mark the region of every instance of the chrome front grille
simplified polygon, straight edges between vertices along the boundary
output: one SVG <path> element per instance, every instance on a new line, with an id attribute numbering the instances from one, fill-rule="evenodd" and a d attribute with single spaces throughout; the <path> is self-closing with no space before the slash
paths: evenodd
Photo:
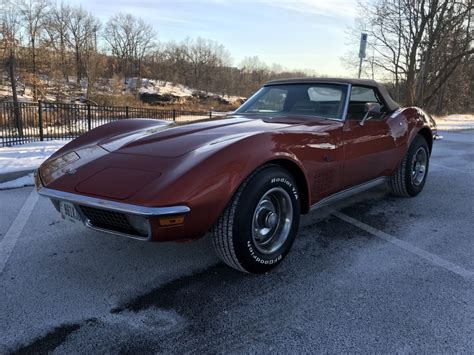
<path id="1" fill-rule="evenodd" d="M 80 206 L 81 211 L 89 221 L 92 226 L 103 229 L 110 230 L 140 237 L 145 237 L 130 224 L 125 214 L 117 212 L 105 210 L 97 208 L 86 206 Z"/>
<path id="2" fill-rule="evenodd" d="M 71 218 L 79 218 L 88 227 L 100 231 L 145 241 L 152 241 L 154 236 L 152 229 L 153 219 L 162 216 L 167 216 L 184 215 L 191 211 L 189 207 L 184 205 L 180 205 L 163 207 L 150 207 L 126 203 L 94 197 L 41 187 L 38 192 L 39 194 L 50 198 L 58 212 L 63 213 L 61 210 L 60 201 L 72 204 L 80 215 Z"/>

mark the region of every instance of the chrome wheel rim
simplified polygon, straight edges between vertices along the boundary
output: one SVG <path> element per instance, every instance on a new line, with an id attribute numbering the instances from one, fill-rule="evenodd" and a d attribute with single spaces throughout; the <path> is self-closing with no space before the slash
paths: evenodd
<path id="1" fill-rule="evenodd" d="M 413 157 L 412 162 L 412 182 L 414 186 L 419 186 L 423 181 L 426 175 L 428 159 L 428 155 L 424 147 L 420 147 L 416 152 Z"/>
<path id="2" fill-rule="evenodd" d="M 252 221 L 252 238 L 256 249 L 263 254 L 271 254 L 280 249 L 289 236 L 293 218 L 293 207 L 291 198 L 287 191 L 280 187 L 269 189 L 262 197 L 255 208 Z"/>

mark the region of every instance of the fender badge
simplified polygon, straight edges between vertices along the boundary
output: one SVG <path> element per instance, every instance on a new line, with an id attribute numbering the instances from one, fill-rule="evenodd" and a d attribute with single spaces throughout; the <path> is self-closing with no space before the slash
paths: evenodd
<path id="1" fill-rule="evenodd" d="M 77 173 L 77 170 L 75 169 L 70 168 L 72 169 L 68 169 L 65 173 L 69 175 L 73 175 Z"/>

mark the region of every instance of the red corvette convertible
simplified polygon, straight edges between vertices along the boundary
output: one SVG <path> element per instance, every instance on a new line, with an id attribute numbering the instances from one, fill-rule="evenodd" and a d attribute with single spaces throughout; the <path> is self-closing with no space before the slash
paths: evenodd
<path id="1" fill-rule="evenodd" d="M 415 107 L 402 108 L 392 100 L 384 87 L 374 81 L 319 78 L 270 81 L 231 115 L 224 118 L 184 124 L 147 119 L 120 120 L 98 127 L 69 143 L 43 163 L 36 173 L 36 183 L 40 194 L 49 197 L 64 218 L 81 221 L 92 229 L 148 241 L 182 241 L 198 239 L 211 230 L 215 250 L 222 260 L 233 268 L 250 273 L 266 272 L 280 263 L 289 251 L 297 233 L 300 215 L 325 204 L 386 182 L 393 193 L 400 196 L 416 196 L 423 188 L 427 177 L 430 155 L 437 127 L 429 115 Z"/>

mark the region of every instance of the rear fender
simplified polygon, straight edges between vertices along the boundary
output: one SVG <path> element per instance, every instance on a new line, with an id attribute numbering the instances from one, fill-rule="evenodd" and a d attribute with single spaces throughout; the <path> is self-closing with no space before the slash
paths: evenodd
<path id="1" fill-rule="evenodd" d="M 434 138 L 433 135 L 434 134 L 431 128 L 431 122 L 428 115 L 423 111 L 416 107 L 409 107 L 404 109 L 400 114 L 403 115 L 403 119 L 405 122 L 406 132 L 402 141 L 400 145 L 404 147 L 404 149 L 400 151 L 403 153 L 398 157 L 396 166 L 393 168 L 396 169 L 404 158 L 410 146 L 417 135 L 420 134 L 426 139 L 431 153 Z"/>
<path id="2" fill-rule="evenodd" d="M 419 134 L 423 136 L 427 142 L 431 154 L 434 139 L 434 135 L 436 132 L 436 124 L 427 113 L 422 110 L 418 108 L 413 108 L 415 113 L 411 118 L 409 125 L 411 129 L 409 138 L 407 148 L 411 145 L 417 135 Z"/>

